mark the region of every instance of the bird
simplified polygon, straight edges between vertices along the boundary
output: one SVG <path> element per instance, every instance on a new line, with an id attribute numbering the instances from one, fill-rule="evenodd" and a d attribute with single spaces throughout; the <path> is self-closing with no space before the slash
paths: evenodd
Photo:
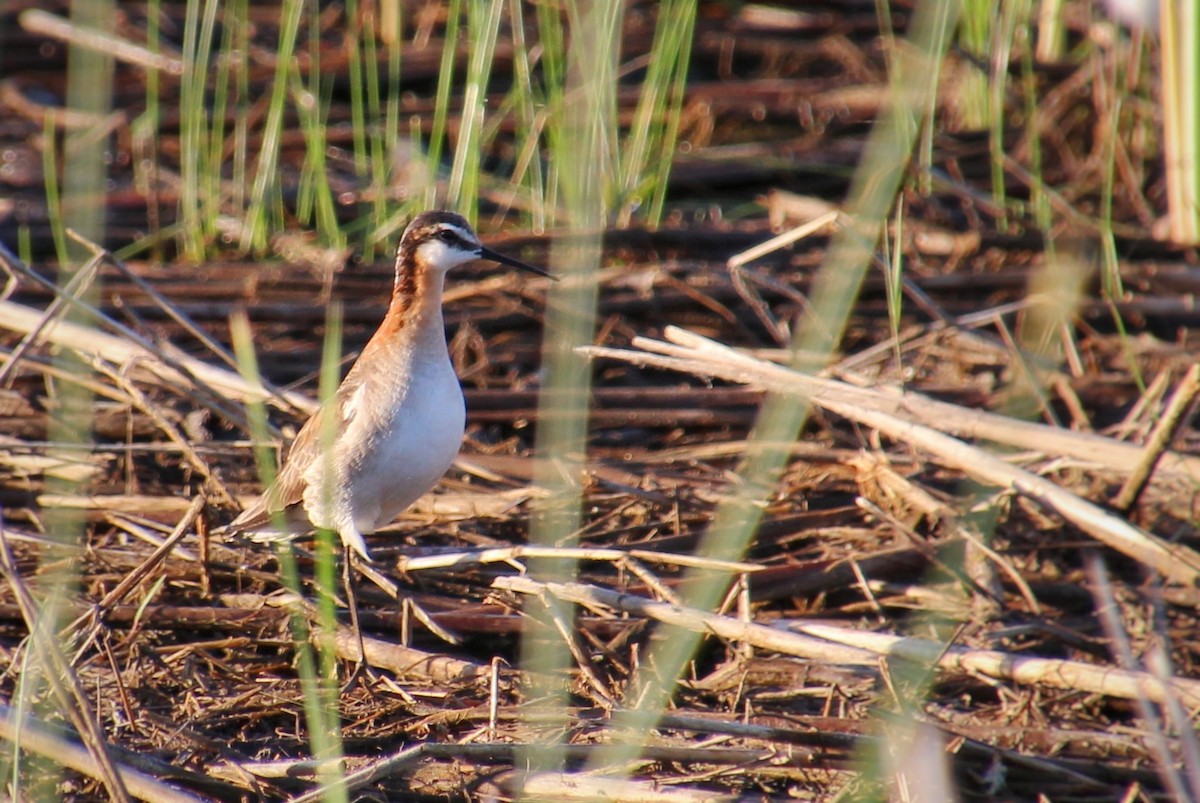
<path id="1" fill-rule="evenodd" d="M 484 247 L 466 219 L 450 211 L 430 210 L 417 215 L 406 228 L 397 247 L 394 284 L 387 313 L 330 400 L 308 419 L 294 440 L 273 484 L 225 529 L 258 541 L 285 542 L 312 528 L 335 531 L 346 548 L 370 563 L 372 559 L 364 536 L 387 524 L 436 484 L 456 459 L 465 429 L 465 399 L 449 355 L 442 314 L 444 279 L 449 269 L 474 260 L 487 260 L 555 279 L 551 273 Z"/>

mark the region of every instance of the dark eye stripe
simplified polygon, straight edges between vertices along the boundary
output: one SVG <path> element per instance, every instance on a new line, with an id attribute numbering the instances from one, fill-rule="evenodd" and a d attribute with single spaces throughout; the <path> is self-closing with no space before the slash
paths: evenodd
<path id="1" fill-rule="evenodd" d="M 464 247 L 468 244 L 459 233 L 451 229 L 441 229 L 436 235 L 437 239 L 449 245 L 460 247 Z"/>
<path id="2" fill-rule="evenodd" d="M 467 235 L 455 228 L 451 227 L 439 228 L 431 237 L 437 240 L 457 249 L 467 251 L 472 251 L 478 248 L 478 244 L 471 236 Z"/>

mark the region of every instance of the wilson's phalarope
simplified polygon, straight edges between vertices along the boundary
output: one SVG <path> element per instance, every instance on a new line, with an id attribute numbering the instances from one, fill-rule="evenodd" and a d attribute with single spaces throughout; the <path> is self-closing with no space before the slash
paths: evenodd
<path id="1" fill-rule="evenodd" d="M 553 278 L 551 274 L 484 247 L 464 217 L 449 212 L 427 211 L 417 216 L 405 230 L 397 250 L 394 286 L 388 313 L 329 402 L 307 421 L 294 441 L 274 484 L 227 527 L 229 531 L 244 533 L 259 541 L 286 541 L 296 536 L 295 524 L 336 531 L 346 547 L 371 560 L 364 537 L 384 525 L 435 485 L 457 456 L 466 424 L 463 393 L 449 357 L 442 315 L 443 280 L 448 270 L 470 260 L 485 259 Z M 281 531 L 275 523 L 276 518 L 286 520 L 288 528 Z"/>

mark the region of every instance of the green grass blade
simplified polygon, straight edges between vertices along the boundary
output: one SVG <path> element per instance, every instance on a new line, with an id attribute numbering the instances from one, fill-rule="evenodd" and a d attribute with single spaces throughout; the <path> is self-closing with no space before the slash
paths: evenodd
<path id="1" fill-rule="evenodd" d="M 516 126 L 517 155 L 510 180 L 511 184 L 522 187 L 527 190 L 530 201 L 528 208 L 532 230 L 536 232 L 544 231 L 552 214 L 546 207 L 546 190 L 540 150 L 545 117 L 539 110 L 540 99 L 535 87 L 533 77 L 534 69 L 533 58 L 527 41 L 521 0 L 509 0 L 509 17 L 511 21 L 514 52 L 514 85 L 511 95 Z"/>
<path id="2" fill-rule="evenodd" d="M 427 148 L 425 150 L 426 165 L 429 171 L 429 183 L 425 189 L 424 203 L 426 207 L 434 207 L 439 205 L 436 176 L 440 166 L 449 116 L 450 97 L 452 92 L 457 49 L 458 32 L 460 24 L 462 0 L 450 0 L 447 6 L 445 36 L 435 100 L 434 116 Z M 414 159 L 420 150 L 413 150 Z"/>
<path id="3" fill-rule="evenodd" d="M 389 158 L 398 140 L 398 103 L 400 50 L 399 43 L 401 31 L 379 32 L 387 48 L 387 99 L 383 97 L 383 80 L 380 74 L 380 55 L 377 48 L 375 33 L 382 23 L 374 4 L 366 11 L 363 46 L 365 75 L 367 80 L 368 138 L 370 208 L 368 233 L 363 239 L 363 260 L 369 262 L 376 257 L 371 233 L 380 227 L 387 218 L 389 187 Z"/>
<path id="4" fill-rule="evenodd" d="M 659 6 L 659 17 L 646 74 L 632 124 L 622 152 L 615 206 L 618 226 L 628 226 L 633 215 L 643 207 L 650 195 L 651 217 L 655 223 L 661 214 L 682 104 L 696 11 L 696 0 L 668 0 Z"/>
<path id="5" fill-rule="evenodd" d="M 63 214 L 63 206 L 59 188 L 58 152 L 56 145 L 57 139 L 57 129 L 52 116 L 46 115 L 43 125 L 43 135 L 46 145 L 42 149 L 42 164 L 47 211 L 56 258 L 60 265 L 65 266 L 71 262 L 66 231 L 67 226 Z"/>
<path id="6" fill-rule="evenodd" d="M 686 85 L 695 25 L 696 7 L 695 2 L 680 2 L 674 13 L 673 37 L 669 47 L 673 55 L 673 70 L 666 112 L 666 125 L 660 137 L 660 143 L 657 149 L 659 157 L 654 160 L 653 193 L 644 217 L 650 226 L 657 227 L 661 221 L 665 205 L 672 159 L 677 147 L 680 125 L 686 93 Z"/>
<path id="7" fill-rule="evenodd" d="M 459 212 L 474 224 L 478 206 L 479 177 L 483 155 L 483 130 L 488 86 L 504 0 L 470 0 L 468 6 L 468 34 L 470 46 L 470 55 L 457 143 L 449 184 L 448 196 Z"/>
<path id="8" fill-rule="evenodd" d="M 242 250 L 263 251 L 267 245 L 267 234 L 277 222 L 282 222 L 280 190 L 278 180 L 280 149 L 292 61 L 304 5 L 303 0 L 284 0 L 280 36 L 276 55 L 277 61 L 266 121 L 262 133 L 262 142 L 255 168 L 255 174 L 241 244 Z"/>
<path id="9" fill-rule="evenodd" d="M 595 34 L 573 45 L 565 75 L 570 83 L 553 93 L 563 101 L 555 110 L 548 138 L 551 145 L 550 161 L 557 165 L 562 197 L 573 236 L 556 241 L 551 252 L 553 271 L 564 280 L 550 286 L 543 345 L 543 386 L 539 406 L 534 483 L 551 491 L 550 499 L 536 504 L 530 530 L 530 541 L 539 544 L 568 544 L 582 521 L 581 487 L 571 479 L 582 474 L 587 442 L 590 366 L 573 349 L 592 341 L 599 287 L 594 279 L 601 256 L 600 236 L 609 214 L 603 189 L 617 136 L 614 97 L 622 3 L 610 0 L 590 4 L 584 14 L 575 2 L 567 5 L 573 29 Z M 521 664 L 532 679 L 527 695 L 538 700 L 556 700 L 565 733 L 569 728 L 568 702 L 559 683 L 544 684 L 537 678 L 560 677 L 570 660 L 569 651 L 552 627 L 533 626 L 523 633 L 520 654 Z M 565 756 L 560 743 L 521 751 L 520 766 L 553 771 L 561 769 Z M 545 580 L 567 579 L 574 575 L 574 566 L 539 562 L 530 565 L 530 572 Z M 564 602 L 547 599 L 551 614 L 570 621 L 572 607 Z"/>
<path id="10" fill-rule="evenodd" d="M 315 561 L 315 587 L 317 598 L 317 660 L 312 676 L 301 675 L 305 685 L 306 709 L 309 713 L 309 734 L 314 756 L 320 759 L 342 759 L 343 753 L 339 710 L 336 638 L 338 622 L 335 602 L 339 585 L 336 568 L 336 556 L 341 552 L 337 534 L 325 529 L 318 529 Z M 342 311 L 340 303 L 334 302 L 328 306 L 319 387 L 322 406 L 333 403 L 340 380 L 342 329 Z M 319 435 L 326 487 L 321 490 L 328 500 L 333 496 L 336 477 L 333 461 L 338 435 L 338 417 L 325 416 Z M 324 762 L 326 777 L 321 780 L 338 800 L 349 798 L 345 788 L 337 783 L 341 778 L 340 762 Z"/>
<path id="11" fill-rule="evenodd" d="M 342 757 L 337 691 L 336 652 L 331 642 L 336 632 L 336 611 L 333 607 L 336 585 L 333 554 L 329 533 L 319 534 L 318 542 L 325 541 L 318 551 L 317 576 L 319 629 L 316 638 L 320 657 L 314 656 L 308 620 L 302 610 L 292 610 L 291 626 L 297 657 L 297 670 L 303 691 L 306 722 L 313 756 L 326 759 Z M 265 405 L 261 402 L 248 402 L 246 411 L 256 464 L 264 487 L 269 487 L 276 477 L 276 462 L 270 436 Z M 250 322 L 243 311 L 230 316 L 230 332 L 239 372 L 246 381 L 261 386 Z M 331 396 L 328 364 L 332 364 L 332 372 L 336 377 L 341 336 L 340 311 L 334 304 L 327 319 L 327 335 L 322 364 L 322 400 Z M 291 544 L 278 544 L 277 553 L 283 585 L 299 598 L 303 598 L 303 589 Z M 320 775 L 322 783 L 330 786 L 334 799 L 346 800 L 344 788 L 336 782 L 343 776 L 335 761 L 322 764 Z M 284 530 L 287 523 L 280 518 L 274 525 Z M 333 435 L 322 432 L 322 441 Z M 336 354 L 332 360 L 327 356 L 332 352 Z"/>
<path id="12" fill-rule="evenodd" d="M 369 166 L 367 143 L 368 118 L 362 47 L 364 32 L 362 25 L 362 10 L 357 0 L 346 0 L 345 16 L 347 23 L 344 39 L 347 45 L 348 72 L 350 87 L 353 164 L 358 175 L 365 175 Z"/>

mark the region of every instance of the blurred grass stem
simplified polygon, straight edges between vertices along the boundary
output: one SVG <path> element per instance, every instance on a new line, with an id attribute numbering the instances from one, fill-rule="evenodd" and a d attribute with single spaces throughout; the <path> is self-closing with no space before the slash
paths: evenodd
<path id="1" fill-rule="evenodd" d="M 1177 243 L 1189 245 L 1200 243 L 1200 79 L 1200 9 L 1194 0 L 1160 0 L 1161 71 L 1165 158 L 1170 236 Z"/>
<path id="2" fill-rule="evenodd" d="M 615 97 L 623 3 L 613 0 L 584 4 L 567 2 L 567 15 L 573 31 L 589 31 L 589 36 L 576 36 L 565 63 L 566 91 L 554 95 L 563 102 L 554 108 L 549 138 L 571 236 L 554 241 L 551 254 L 552 269 L 563 281 L 550 286 L 542 356 L 545 377 L 539 407 L 534 483 L 552 494 L 536 505 L 531 525 L 530 542 L 540 545 L 565 545 L 574 538 L 582 522 L 582 485 L 587 439 L 590 364 L 573 349 L 593 340 L 598 289 L 595 277 L 601 257 L 600 236 L 608 217 L 604 184 L 614 163 L 614 149 L 618 128 Z M 545 599 L 549 612 L 523 633 L 520 654 L 522 668 L 532 679 L 561 677 L 572 661 L 567 647 L 550 622 L 573 620 L 573 606 L 553 598 Z M 561 727 L 549 729 L 560 734 L 570 728 L 569 702 L 561 684 L 532 680 L 526 691 L 528 698 L 549 701 L 562 718 Z M 566 757 L 560 743 L 522 751 L 518 765 L 533 770 L 560 770 Z M 574 565 L 542 561 L 530 563 L 530 573 L 542 580 L 561 581 L 574 577 Z M 561 54 L 553 54 L 550 63 L 557 63 Z"/>
<path id="3" fill-rule="evenodd" d="M 301 604 L 291 610 L 290 622 L 296 653 L 297 670 L 303 692 L 305 717 L 312 753 L 318 759 L 340 759 L 343 753 L 340 732 L 335 636 L 337 623 L 334 605 L 336 583 L 334 533 L 318 532 L 316 570 L 318 632 L 315 637 L 320 655 L 314 657 L 309 622 Z M 247 403 L 247 417 L 260 477 L 265 489 L 274 482 L 277 472 L 269 433 L 265 406 L 260 402 Z M 330 398 L 337 387 L 341 334 L 341 309 L 334 305 L 328 315 L 321 375 L 321 399 Z M 230 331 L 240 373 L 247 382 L 261 385 L 249 319 L 243 311 L 230 317 Z M 303 599 L 303 589 L 291 543 L 281 543 L 276 550 L 283 584 L 298 599 Z M 321 783 L 329 789 L 327 799 L 338 801 L 347 799 L 340 762 L 323 761 Z M 288 526 L 282 514 L 277 514 L 272 526 L 283 531 Z M 333 433 L 320 432 L 322 445 L 332 442 Z"/>

